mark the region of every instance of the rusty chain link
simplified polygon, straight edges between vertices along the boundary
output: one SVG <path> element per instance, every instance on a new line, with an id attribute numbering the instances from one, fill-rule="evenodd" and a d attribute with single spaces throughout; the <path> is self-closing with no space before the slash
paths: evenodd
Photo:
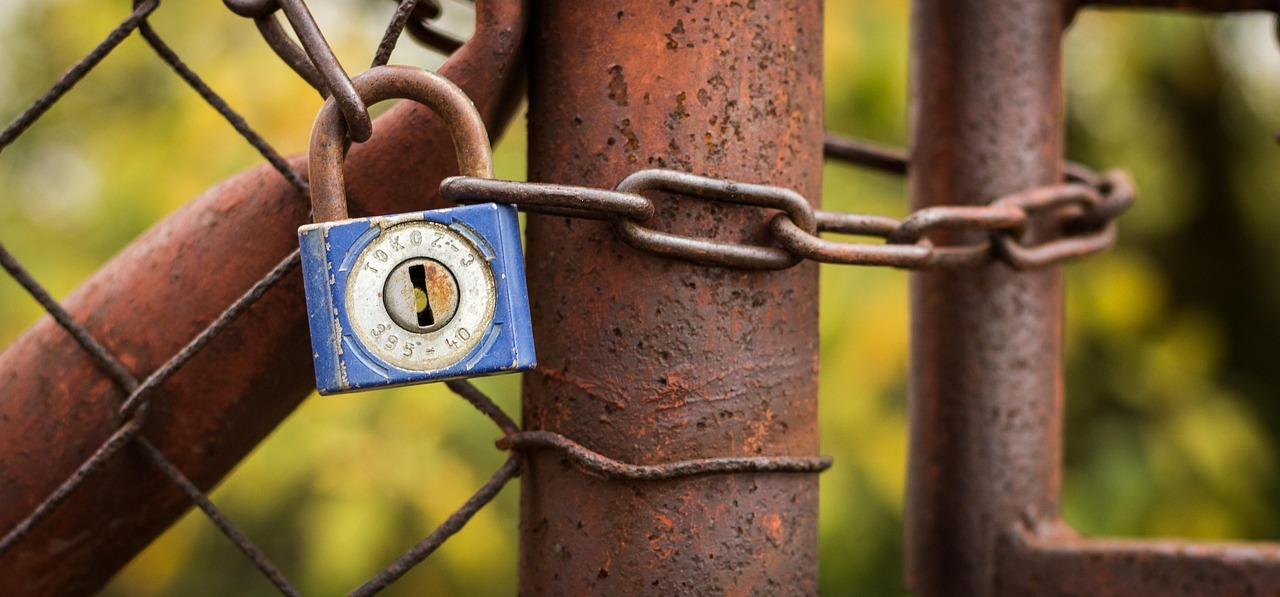
<path id="1" fill-rule="evenodd" d="M 1103 251 L 1115 242 L 1115 220 L 1134 200 L 1135 190 L 1127 174 L 1118 170 L 1099 175 L 1079 165 L 1069 167 L 1065 182 L 1008 195 L 985 205 L 942 206 L 919 209 L 902 220 L 882 216 L 813 210 L 806 199 L 793 191 L 779 187 L 734 182 L 669 170 L 643 170 L 626 177 L 613 191 L 551 184 L 453 177 L 441 183 L 442 197 L 460 203 L 495 202 L 515 204 L 529 212 L 611 221 L 620 239 L 640 250 L 704 265 L 760 270 L 786 269 L 805 259 L 826 263 L 920 269 L 942 269 L 975 267 L 999 261 L 1020 270 L 1042 268 Z M 665 191 L 702 199 L 776 210 L 767 222 L 775 246 L 732 243 L 663 232 L 645 226 L 655 212 L 653 203 L 640 192 Z M 904 154 L 858 141 L 828 137 L 827 156 L 902 174 L 908 163 Z M 830 241 L 819 236 L 825 232 L 884 239 L 883 243 Z"/>
<path id="2" fill-rule="evenodd" d="M 779 187 L 733 182 L 668 170 L 644 170 L 625 178 L 614 190 L 457 177 L 444 181 L 441 195 L 456 202 L 496 201 L 517 204 L 527 211 L 610 222 L 619 237 L 639 249 L 677 259 L 718 266 L 751 269 L 783 269 L 806 259 L 825 262 L 915 268 L 973 267 L 998 260 L 1019 269 L 1042 267 L 1106 249 L 1115 239 L 1114 219 L 1133 202 L 1134 187 L 1123 172 L 1098 173 L 1070 164 L 1065 182 L 1006 196 L 984 206 L 952 206 L 921 209 L 902 220 L 880 216 L 814 210 L 802 195 Z M 118 409 L 119 425 L 82 464 L 23 520 L 0 536 L 0 558 L 18 544 L 91 476 L 126 449 L 136 449 L 174 485 L 183 491 L 283 594 L 299 594 L 277 567 L 215 506 L 211 500 L 140 433 L 152 397 L 160 387 L 230 323 L 298 267 L 298 252 L 288 256 L 151 375 L 139 380 L 35 281 L 12 254 L 0 243 L 0 263 L 128 394 Z M 558 450 L 573 465 L 588 474 L 607 479 L 640 482 L 700 475 L 762 472 L 813 474 L 831 467 L 830 457 L 726 457 L 646 465 L 617 461 L 553 432 L 521 429 L 512 418 L 467 381 L 453 381 L 447 385 L 493 421 L 503 433 L 496 446 L 513 454 L 471 498 L 419 543 L 352 593 L 363 596 L 384 589 L 436 550 L 520 473 L 523 454 L 533 450 Z M 271 49 L 324 97 L 334 92 L 354 142 L 368 140 L 373 128 L 366 108 L 302 0 L 223 0 L 234 13 L 253 19 Z M 0 150 L 12 142 L 136 29 L 156 52 L 301 192 L 308 183 L 170 50 L 146 21 L 160 0 L 141 0 L 111 34 L 0 133 Z M 760 245 L 725 242 L 673 234 L 646 226 L 655 214 L 654 204 L 643 192 L 673 192 L 706 200 L 768 210 L 759 220 L 774 242 Z M 385 64 L 403 29 L 437 50 L 453 52 L 462 42 L 431 26 L 443 11 L 437 0 L 402 0 L 375 53 L 373 65 Z M 906 172 L 910 163 L 904 153 L 864 142 L 828 135 L 824 153 L 830 158 L 898 174 Z M 884 239 L 884 243 L 848 243 L 822 239 L 823 231 Z M 275 13 L 283 9 L 302 46 L 289 37 Z"/>

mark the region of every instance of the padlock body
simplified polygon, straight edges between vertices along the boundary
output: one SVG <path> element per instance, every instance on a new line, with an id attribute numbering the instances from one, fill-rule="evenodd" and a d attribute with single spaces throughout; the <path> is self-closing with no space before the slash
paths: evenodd
<path id="1" fill-rule="evenodd" d="M 437 210 L 311 224 L 298 229 L 317 387 L 322 395 L 527 370 L 536 365 L 517 213 L 513 206 L 489 203 Z"/>

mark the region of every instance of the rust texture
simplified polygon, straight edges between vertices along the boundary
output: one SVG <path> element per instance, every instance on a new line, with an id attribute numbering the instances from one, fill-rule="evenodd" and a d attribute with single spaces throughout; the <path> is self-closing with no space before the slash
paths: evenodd
<path id="1" fill-rule="evenodd" d="M 1280 0 L 1081 0 L 1077 2 L 1069 2 L 1068 7 L 1072 9 L 1095 7 L 1129 8 L 1140 9 L 1173 9 L 1217 13 L 1243 11 L 1280 11 Z"/>
<path id="2" fill-rule="evenodd" d="M 811 262 L 771 273 L 695 265 L 642 252 L 619 241 L 607 223 L 530 213 L 528 220 L 528 280 L 541 368 L 525 375 L 524 429 L 557 432 L 598 454 L 639 466 L 695 459 L 817 455 L 817 266 Z M 816 0 L 749 1 L 545 0 L 535 4 L 530 50 L 530 179 L 611 189 L 633 171 L 666 167 L 696 174 L 790 187 L 816 203 L 820 192 L 822 144 L 821 3 Z M 817 477 L 811 474 L 737 473 L 651 481 L 612 481 L 584 474 L 559 451 L 531 451 L 522 485 L 520 588 L 526 595 L 635 594 L 814 594 L 817 588 Z M 769 232 L 759 207 L 728 205 L 654 192 L 658 207 L 651 223 L 655 229 L 728 241 L 764 242 Z"/>
<path id="3" fill-rule="evenodd" d="M 1280 595 L 1280 545 L 1255 543 L 1196 543 L 1161 540 L 1090 539 L 1079 536 L 1061 523 L 1042 523 L 1035 528 L 1010 532 L 1001 559 L 999 594 L 1005 597 L 1048 595 L 1056 597 L 1255 597 Z"/>
<path id="4" fill-rule="evenodd" d="M 275 171 L 263 166 L 222 182 L 135 240 L 64 301 L 67 309 L 139 379 L 154 371 L 296 247 L 295 229 L 308 219 L 309 201 Z M 165 383 L 154 396 L 142 434 L 203 490 L 210 488 L 313 390 L 305 309 L 300 276 L 295 272 L 261 299 Z M 22 520 L 84 461 L 120 424 L 115 415 L 125 395 L 67 334 L 46 316 L 0 355 L 0 492 L 0 528 L 9 529 Z M 117 570 L 191 506 L 191 501 L 136 449 L 127 449 L 95 473 L 0 561 L 0 594 L 86 594 L 100 588 Z M 372 142 L 352 148 L 346 172 L 354 212 L 386 213 L 441 205 L 434 187 L 443 177 L 456 173 L 450 137 L 427 108 L 405 101 L 378 120 Z M 472 96 L 492 131 L 501 131 L 518 88 L 524 12 L 521 0 L 478 1 L 477 35 L 440 70 Z M 303 168 L 305 157 L 296 157 L 291 164 Z"/>
<path id="5" fill-rule="evenodd" d="M 974 270 L 917 272 L 911 278 L 912 345 L 909 388 L 910 434 L 906 517 L 907 583 L 923 597 L 960 595 L 982 597 L 995 594 L 998 537 L 1026 514 L 1056 517 L 1060 481 L 1061 347 L 1062 285 L 1057 267 L 1020 273 L 998 263 Z M 1060 44 L 1064 15 L 1062 2 L 1010 0 L 915 0 L 912 13 L 910 197 L 913 210 L 938 205 L 984 204 L 1004 195 L 1057 182 L 1063 176 Z M 981 233 L 938 231 L 948 242 L 981 240 Z"/>

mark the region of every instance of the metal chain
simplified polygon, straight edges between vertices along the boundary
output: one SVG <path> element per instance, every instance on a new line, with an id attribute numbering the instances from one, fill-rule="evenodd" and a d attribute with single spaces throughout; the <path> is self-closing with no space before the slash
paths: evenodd
<path id="1" fill-rule="evenodd" d="M 178 468 L 141 434 L 152 397 L 160 386 L 193 358 L 226 327 L 298 267 L 298 252 L 291 253 L 158 369 L 141 381 L 54 299 L 1 243 L 0 263 L 128 395 L 118 408 L 119 426 L 85 461 L 23 520 L 0 536 L 0 558 L 23 540 L 85 482 L 128 448 L 136 449 L 213 522 L 283 595 L 300 594 L 276 565 Z M 365 596 L 383 590 L 440 547 L 520 473 L 522 460 L 531 450 L 556 449 L 586 473 L 605 478 L 639 482 L 699 475 L 762 472 L 818 473 L 832 466 L 829 457 L 770 457 L 716 458 L 651 465 L 636 465 L 610 459 L 558 434 L 542 431 L 524 431 L 490 399 L 466 381 L 452 381 L 447 385 L 493 421 L 503 433 L 497 447 L 514 453 L 475 494 L 419 543 L 351 593 Z M 146 22 L 160 0 L 143 0 L 111 34 L 0 133 L 0 150 L 17 138 L 51 106 L 136 29 L 159 56 L 206 100 L 301 193 L 309 189 L 303 177 L 192 71 Z M 653 216 L 653 204 L 640 195 L 540 184 L 539 194 L 557 193 L 580 199 L 571 202 L 580 209 L 558 212 L 583 217 L 609 218 L 617 215 L 642 222 Z M 322 89 L 337 79 L 321 75 L 309 57 L 289 39 L 273 15 L 278 6 L 274 0 L 224 0 L 238 14 L 253 17 L 271 44 L 270 31 L 289 44 L 272 46 L 305 79 Z M 818 222 L 806 220 L 808 207 L 798 194 L 750 185 L 723 185 L 706 190 L 708 198 L 732 201 L 745 188 L 750 196 L 736 199 L 741 203 L 786 209 L 808 227 Z M 384 35 L 373 64 L 385 63 L 406 23 L 412 33 L 416 0 L 404 0 Z M 654 175 L 654 188 L 691 189 L 700 182 L 678 173 Z M 641 238 L 653 232 L 639 229 Z M 296 53 L 281 50 L 290 46 Z"/>
<path id="2" fill-rule="evenodd" d="M 1018 268 L 1040 267 L 1101 250 L 1114 242 L 1114 220 L 1133 201 L 1133 186 L 1122 172 L 1098 175 L 1072 164 L 1065 182 L 1000 198 L 986 206 L 952 206 L 923 209 L 904 219 L 813 210 L 801 195 L 783 188 L 726 181 L 667 170 L 649 170 L 629 176 L 614 190 L 453 177 L 442 185 L 443 196 L 460 202 L 497 200 L 521 205 L 528 211 L 610 221 L 623 241 L 650 252 L 699 263 L 754 269 L 781 269 L 806 260 L 915 268 L 976 266 L 998 260 Z M 119 407 L 120 425 L 81 466 L 0 540 L 0 557 L 21 541 L 89 478 L 124 450 L 132 446 L 190 498 L 284 595 L 298 594 L 282 573 L 193 483 L 141 434 L 150 398 L 159 387 L 250 306 L 297 267 L 297 252 L 286 258 L 154 373 L 141 381 L 50 296 L 1 244 L 0 263 L 129 395 Z M 699 475 L 762 472 L 816 473 L 831 467 L 830 458 L 785 456 L 705 459 L 650 465 L 624 463 L 595 452 L 562 435 L 545 431 L 524 431 L 491 400 L 464 380 L 447 385 L 496 423 L 502 434 L 496 446 L 514 453 L 480 489 L 434 531 L 352 594 L 365 595 L 384 589 L 437 549 L 519 474 L 523 459 L 533 450 L 557 450 L 584 473 L 610 479 L 639 482 Z M 354 141 L 366 140 L 372 131 L 368 113 L 301 0 L 223 0 L 236 13 L 254 19 L 265 39 L 283 60 L 324 95 L 334 89 Z M 1 151 L 134 31 L 299 190 L 306 191 L 307 182 L 188 67 L 145 22 L 160 0 L 142 0 L 111 34 L 0 133 Z M 640 193 L 664 191 L 777 212 L 761 216 L 761 225 L 772 234 L 772 244 L 752 245 L 676 235 L 645 226 L 655 213 L 653 202 Z M 374 56 L 374 65 L 385 63 L 404 28 L 433 47 L 452 52 L 460 42 L 428 27 L 441 11 L 435 0 L 402 0 Z M 838 137 L 827 137 L 827 157 L 901 174 L 910 166 L 903 152 Z M 819 237 L 826 231 L 884 238 L 885 243 L 837 243 Z M 275 14 L 282 7 L 303 44 L 301 48 L 288 37 Z"/>
<path id="3" fill-rule="evenodd" d="M 442 197 L 460 203 L 496 202 L 514 204 L 529 212 L 611 221 L 618 237 L 639 250 L 704 265 L 757 270 L 786 269 L 805 259 L 826 263 L 920 269 L 947 269 L 976 267 L 999 261 L 1019 270 L 1038 269 L 1099 252 L 1115 244 L 1115 220 L 1134 200 L 1135 190 L 1127 174 L 1118 170 L 1099 175 L 1080 165 L 1070 165 L 1064 182 L 1001 197 L 987 205 L 936 206 L 917 210 L 902 221 L 884 216 L 813 210 L 807 200 L 792 190 L 772 186 L 741 183 L 663 169 L 637 171 L 623 180 L 613 191 L 551 184 L 458 177 L 447 178 L 441 185 Z M 654 214 L 654 204 L 640 192 L 667 191 L 701 199 L 775 210 L 760 216 L 773 238 L 772 246 L 725 242 L 658 231 L 645 225 Z M 903 153 L 852 140 L 828 137 L 827 156 L 896 173 L 906 173 L 907 159 Z M 883 243 L 831 241 L 820 236 L 824 232 L 879 238 Z"/>

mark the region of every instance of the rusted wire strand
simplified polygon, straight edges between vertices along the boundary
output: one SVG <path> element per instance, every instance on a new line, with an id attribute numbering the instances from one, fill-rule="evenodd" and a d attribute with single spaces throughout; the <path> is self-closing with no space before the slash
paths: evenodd
<path id="1" fill-rule="evenodd" d="M 286 33 L 279 19 L 275 13 L 274 1 L 272 11 L 253 20 L 264 40 L 283 62 L 288 66 L 301 78 L 315 89 L 324 100 L 330 96 L 327 84 L 303 49 Z"/>
<path id="2" fill-rule="evenodd" d="M 408 21 L 418 3 L 418 0 L 401 0 L 396 11 L 386 29 L 378 46 L 371 64 L 371 68 L 387 64 Z"/>
<path id="3" fill-rule="evenodd" d="M 158 6 L 160 0 L 145 0 L 136 4 L 130 16 L 125 19 L 83 58 L 63 74 L 52 86 L 0 132 L 0 152 L 22 134 L 68 91 L 78 83 L 140 25 Z"/>
<path id="4" fill-rule="evenodd" d="M 907 172 L 909 160 L 906 151 L 872 142 L 829 132 L 824 136 L 824 157 L 843 163 L 866 167 L 900 175 Z"/>
<path id="5" fill-rule="evenodd" d="M 447 32 L 434 27 L 430 22 L 439 18 L 443 13 L 443 7 L 435 0 L 421 0 L 407 24 L 407 28 L 411 36 L 424 45 L 446 55 L 450 55 L 464 44 L 464 40 L 459 39 Z"/>
<path id="6" fill-rule="evenodd" d="M 76 321 L 66 309 L 52 297 L 50 293 L 42 286 L 4 245 L 0 242 L 0 264 L 56 322 L 61 327 L 68 332 L 77 343 L 82 346 L 95 363 L 127 392 L 136 391 L 138 383 L 135 377 L 100 343 L 88 331 L 83 325 Z"/>
<path id="7" fill-rule="evenodd" d="M 295 32 L 307 56 L 325 81 L 347 124 L 347 135 L 353 142 L 362 143 L 372 137 L 372 121 L 365 104 L 325 38 L 303 0 L 276 0 Z"/>
<path id="8" fill-rule="evenodd" d="M 378 574 L 350 593 L 350 597 L 361 597 L 375 594 L 393 583 L 439 548 L 445 541 L 461 530 L 474 515 L 497 496 L 503 487 L 520 473 L 520 462 L 518 456 L 512 455 L 476 493 L 442 523 L 428 536 Z"/>
<path id="9" fill-rule="evenodd" d="M 500 429 L 505 434 L 510 434 L 519 431 L 519 426 L 490 398 L 468 381 L 464 380 L 451 380 L 446 382 L 446 386 L 454 392 L 468 401 L 471 405 L 491 419 Z"/>
<path id="10" fill-rule="evenodd" d="M 292 597 L 296 597 L 300 594 L 261 550 L 223 514 L 201 490 L 197 487 L 155 447 L 147 439 L 138 437 L 136 443 L 143 453 L 171 482 L 185 493 L 195 503 L 223 534 L 227 536 L 244 554 L 272 583 L 282 594 Z"/>
<path id="11" fill-rule="evenodd" d="M 37 506 L 33 511 L 0 539 L 0 558 L 23 539 L 71 495 L 75 489 L 100 468 L 125 446 L 138 436 L 146 410 L 141 408 L 136 417 L 117 429 L 66 480 Z"/>
<path id="12" fill-rule="evenodd" d="M 77 488 L 133 441 L 173 484 L 184 492 L 284 595 L 299 594 L 272 562 L 211 502 L 207 496 L 178 470 L 157 448 L 140 435 L 150 394 L 204 347 L 231 322 L 298 266 L 299 254 L 294 251 L 141 384 L 89 331 L 66 311 L 5 246 L 0 243 L 0 264 L 129 396 L 121 405 L 122 424 L 61 484 L 26 517 L 0 539 L 0 557 L 20 542 L 72 495 Z M 0 151 L 18 137 L 136 29 L 156 53 L 299 191 L 308 192 L 307 182 L 167 45 L 145 20 L 158 6 L 158 0 L 146 0 L 136 3 L 133 13 L 0 133 Z M 443 541 L 454 532 L 448 525 L 460 527 L 471 514 L 466 514 L 460 522 L 456 514 L 424 543 Z M 492 497 L 488 497 L 473 507 L 477 510 Z M 419 560 L 436 547 L 428 546 Z M 404 16 L 398 16 L 399 27 L 403 27 Z M 494 404 L 493 412 L 504 417 Z M 507 425 L 515 425 L 506 417 Z"/>
<path id="13" fill-rule="evenodd" d="M 0 262 L 55 318 L 73 337 L 86 339 L 81 344 L 115 379 L 123 388 L 130 388 L 131 396 L 120 406 L 121 417 L 125 421 L 76 471 L 0 541 L 0 557 L 27 535 L 59 505 L 65 501 L 75 489 L 131 440 L 137 438 L 149 394 L 182 366 L 226 326 L 295 268 L 300 260 L 296 250 L 239 299 L 178 353 L 141 384 L 77 322 L 72 319 L 7 251 L 0 244 Z M 214 522 L 226 532 L 227 527 L 239 534 L 227 519 Z"/>
<path id="14" fill-rule="evenodd" d="M 796 457 L 774 456 L 744 457 L 725 457 L 693 460 L 654 465 L 635 465 L 612 459 L 589 449 L 559 434 L 546 431 L 524 431 L 499 438 L 497 444 L 500 449 L 523 450 L 538 448 L 554 448 L 559 450 L 584 472 L 609 480 L 632 481 L 656 481 L 703 475 L 745 473 L 819 473 L 831 467 L 833 460 L 829 457 Z"/>
<path id="15" fill-rule="evenodd" d="M 299 251 L 295 250 L 273 268 L 270 272 L 217 317 L 214 321 L 134 390 L 119 409 L 121 419 L 127 419 L 141 405 L 148 399 L 152 390 L 162 384 L 239 316 L 299 265 L 300 261 Z"/>
<path id="16" fill-rule="evenodd" d="M 155 32 L 148 23 L 144 22 L 139 26 L 139 32 L 162 60 L 167 64 L 186 82 L 212 107 L 287 180 L 301 193 L 305 195 L 309 191 L 308 183 L 300 173 L 296 170 L 267 143 L 264 138 L 248 125 L 244 118 L 231 108 L 224 99 L 215 92 L 191 69 L 178 56 Z"/>

